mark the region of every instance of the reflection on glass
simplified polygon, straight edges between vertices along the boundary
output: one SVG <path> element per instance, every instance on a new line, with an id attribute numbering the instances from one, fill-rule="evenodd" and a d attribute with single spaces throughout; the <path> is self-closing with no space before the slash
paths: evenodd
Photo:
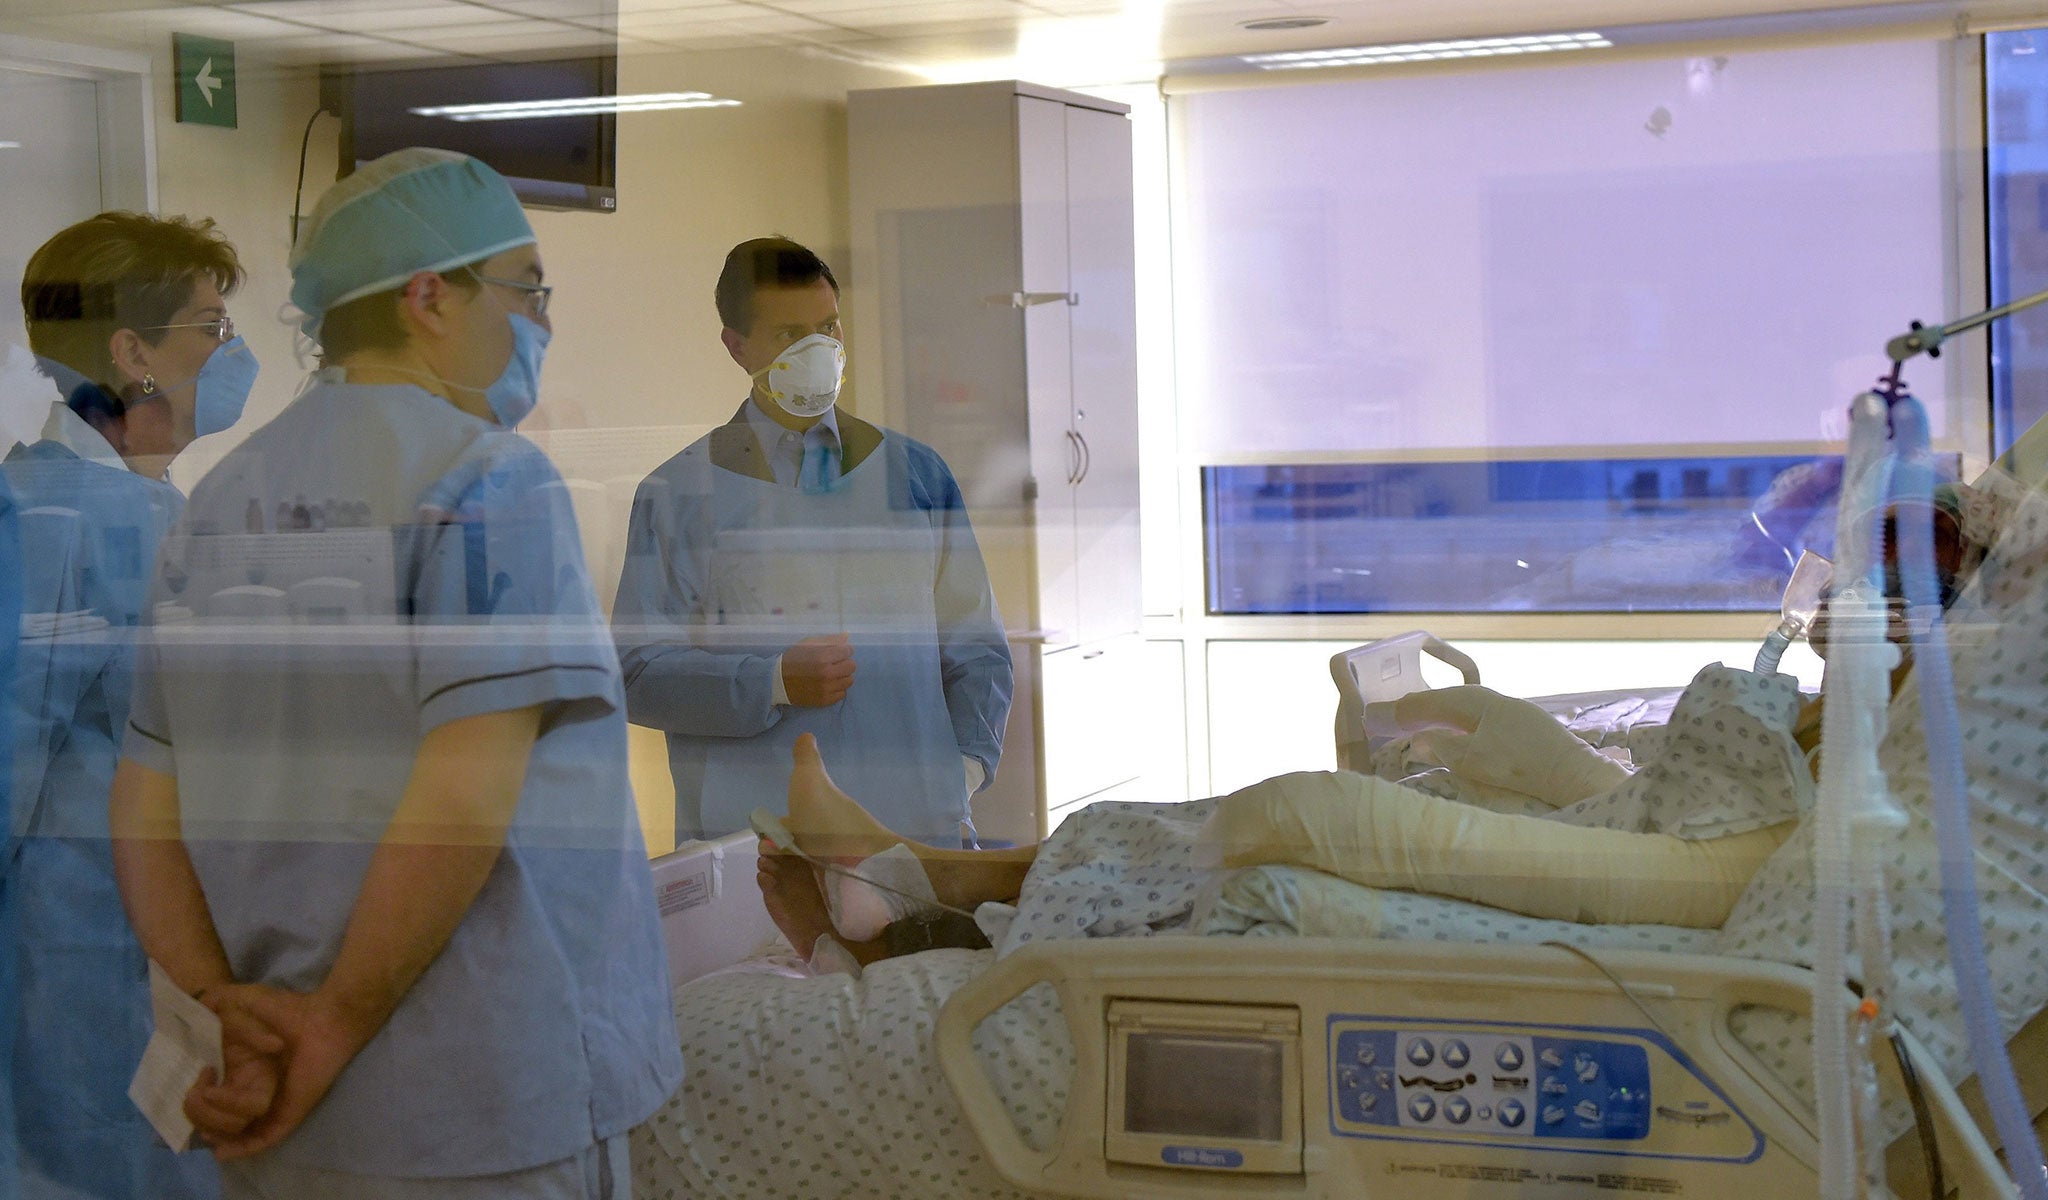
<path id="1" fill-rule="evenodd" d="M 1750 457 L 1205 467 L 1210 611 L 1220 613 L 1768 611 L 1775 608 L 1800 551 L 1829 554 L 1842 469 L 1839 457 L 1754 456 Z"/>
<path id="2" fill-rule="evenodd" d="M 1844 597 L 1781 592 L 1802 554 L 1838 555 L 1843 401 L 1878 373 L 1881 340 L 1973 284 L 1965 44 L 1826 23 L 1702 58 L 1637 48 L 1266 73 L 1190 85 L 1191 56 L 1330 47 L 1353 32 L 1229 29 L 1190 51 L 1182 3 L 1124 3 L 1115 19 L 823 3 L 735 16 L 736 6 L 530 0 L 490 7 L 439 0 L 155 6 L 124 1 L 0 15 L 0 450 L 0 627 L 7 628 L 7 857 L 0 864 L 0 1194 L 114 1197 L 217 1195 L 206 1155 L 161 1152 L 123 1092 L 147 1031 L 142 950 L 229 1017 L 229 1074 L 263 1109 L 236 1133 L 266 1147 L 228 1174 L 227 1194 L 307 1195 L 316 1174 L 461 1181 L 535 1172 L 535 1192 L 604 1177 L 622 1194 L 997 1194 L 1005 1185 L 963 1124 L 931 1037 L 943 1004 L 1039 944 L 1092 940 L 1111 957 L 1221 945 L 1222 981 L 1287 1007 L 1313 989 L 1229 967 L 1258 938 L 1325 937 L 1334 976 L 1371 941 L 1593 948 L 1814 961 L 1814 767 L 1847 708 L 1719 650 L 1610 694 L 1558 696 L 1572 655 L 1630 670 L 1673 630 L 1799 627 L 1837 672 L 1855 638 Z M 1996 410 L 1971 393 L 1970 345 L 1917 372 L 1949 480 L 1931 515 L 1940 605 L 1904 605 L 1896 533 L 1919 509 L 1880 516 L 1873 696 L 1888 706 L 1876 758 L 1909 822 L 1875 842 L 1892 897 L 1895 1013 L 1947 1076 L 1967 1076 L 1928 821 L 1928 654 L 1904 645 L 1944 608 L 1979 868 L 1999 1010 L 2044 1037 L 2044 502 L 2027 464 L 1959 486 L 2035 416 L 2031 312 L 1995 329 Z M 54 353 L 11 306 L 34 247 L 100 208 L 191 204 L 242 245 L 248 281 L 184 279 Z M 1156 1127 L 1230 1133 L 1255 1114 L 1298 1114 L 1311 1191 L 1370 1158 L 1320 1114 L 1359 1101 L 1373 1069 L 1304 1047 L 1301 1095 L 1248 1052 L 1193 1090 L 1171 1067 L 1204 1043 L 1146 1041 Z M 2039 240 L 2047 42 L 2022 31 L 1986 43 L 1990 283 L 2000 299 L 2047 284 Z M 1328 767 L 1328 654 L 1390 613 L 1452 613 L 1493 685 L 1519 660 L 1542 687 L 1425 689 L 1349 712 L 1350 772 Z M 983 1024 L 977 1056 L 1031 1149 L 1099 1155 L 1066 1110 L 1107 1092 L 1044 985 Z M 775 921 L 788 945 L 667 993 L 655 923 L 675 905 Z M 758 806 L 833 870 L 701 844 L 682 888 L 651 894 L 634 798 L 656 842 L 744 832 Z M 167 20 L 237 41 L 240 129 L 187 121 L 208 89 L 160 70 Z M 1756 1011 L 1735 1025 L 1800 1107 L 1812 1096 L 1812 1023 Z M 413 145 L 475 152 L 510 185 L 407 188 Z M 1108 58 L 1134 62 L 1118 88 L 1042 87 Z M 290 231 L 294 187 L 352 175 Z M 1020 59 L 966 64 L 935 48 L 985 39 Z M 1484 645 L 1551 629 L 1599 630 L 1580 644 Z M 1360 45 L 1443 33 L 1373 28 Z"/>

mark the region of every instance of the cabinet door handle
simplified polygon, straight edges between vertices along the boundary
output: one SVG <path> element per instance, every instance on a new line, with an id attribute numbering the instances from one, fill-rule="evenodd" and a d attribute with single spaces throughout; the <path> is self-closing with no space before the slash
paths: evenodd
<path id="1" fill-rule="evenodd" d="M 1077 476 L 1074 481 L 1077 485 L 1086 480 L 1092 466 L 1092 451 L 1083 435 L 1076 431 L 1073 435 L 1078 443 L 1081 453 L 1081 465 Z"/>
<path id="2" fill-rule="evenodd" d="M 1011 293 L 1006 297 L 993 297 L 991 302 L 1006 303 L 1012 307 L 1022 309 L 1048 303 L 1064 303 L 1070 306 L 1077 306 L 1080 300 L 1078 293 L 1056 292 L 1029 292 L 1020 291 Z"/>
<path id="3" fill-rule="evenodd" d="M 1069 451 L 1069 469 L 1066 481 L 1071 485 L 1079 483 L 1081 464 L 1081 444 L 1079 436 L 1075 431 L 1070 429 L 1063 431 L 1067 439 Z"/>

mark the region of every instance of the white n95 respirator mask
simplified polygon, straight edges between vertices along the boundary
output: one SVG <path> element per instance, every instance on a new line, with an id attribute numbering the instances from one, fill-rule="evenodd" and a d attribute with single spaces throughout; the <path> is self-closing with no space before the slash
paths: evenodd
<path id="1" fill-rule="evenodd" d="M 764 370 L 756 375 L 762 393 L 790 415 L 806 419 L 820 417 L 834 406 L 842 385 L 845 363 L 845 351 L 841 342 L 822 334 L 812 334 L 790 345 Z"/>

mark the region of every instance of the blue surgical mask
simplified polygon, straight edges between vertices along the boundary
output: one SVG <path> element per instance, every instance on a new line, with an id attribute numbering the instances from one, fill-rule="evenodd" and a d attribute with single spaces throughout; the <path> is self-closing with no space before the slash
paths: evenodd
<path id="1" fill-rule="evenodd" d="M 168 386 L 158 385 L 152 396 L 174 393 L 189 385 L 194 389 L 194 436 L 204 436 L 225 431 L 239 421 L 260 370 L 260 365 L 242 337 L 237 336 L 215 348 L 189 383 Z"/>
<path id="2" fill-rule="evenodd" d="M 216 348 L 203 365 L 195 380 L 194 425 L 196 435 L 203 436 L 225 431 L 240 419 L 260 369 L 256 357 L 241 337 L 237 336 Z"/>
<path id="3" fill-rule="evenodd" d="M 513 333 L 513 352 L 501 376 L 484 391 L 486 404 L 500 425 L 511 429 L 532 412 L 538 401 L 538 385 L 545 353 L 551 338 L 550 331 L 522 313 L 508 313 Z"/>

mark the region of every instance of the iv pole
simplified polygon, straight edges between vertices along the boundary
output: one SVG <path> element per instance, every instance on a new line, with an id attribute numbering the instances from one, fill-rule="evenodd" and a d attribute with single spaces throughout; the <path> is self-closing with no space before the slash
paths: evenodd
<path id="1" fill-rule="evenodd" d="M 1938 358 L 1941 346 L 1948 338 L 1988 324 L 2002 317 L 2048 302 L 2048 289 L 2029 296 L 1955 320 L 1943 325 L 1925 326 L 1917 320 L 1912 322 L 1908 332 L 1892 339 L 1886 345 L 1886 355 L 1894 364 L 1891 375 L 1886 382 L 1895 397 L 1904 363 L 1922 353 Z"/>

